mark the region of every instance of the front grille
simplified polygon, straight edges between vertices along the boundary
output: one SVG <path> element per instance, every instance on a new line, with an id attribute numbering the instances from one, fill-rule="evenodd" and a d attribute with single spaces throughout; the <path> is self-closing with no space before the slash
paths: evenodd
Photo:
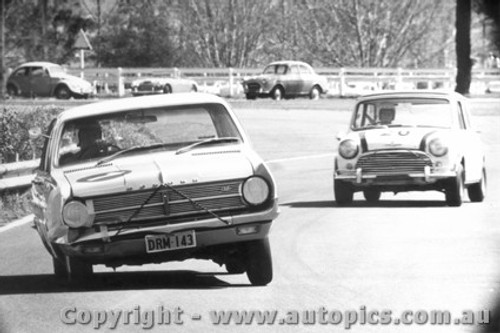
<path id="1" fill-rule="evenodd" d="M 95 214 L 94 224 L 115 224 L 129 221 L 144 221 L 163 218 L 169 223 L 175 223 L 191 216 L 196 217 L 207 213 L 205 209 L 221 214 L 229 213 L 247 208 L 240 193 L 243 180 L 217 182 L 176 186 L 172 189 L 162 188 L 153 195 L 154 190 L 136 191 L 116 194 L 111 196 L 106 196 L 91 198 Z M 191 202 L 189 198 L 196 203 Z M 139 210 L 143 203 L 143 207 Z"/>
<path id="2" fill-rule="evenodd" d="M 259 92 L 260 90 L 260 84 L 258 83 L 248 83 L 248 92 Z"/>
<path id="3" fill-rule="evenodd" d="M 414 173 L 423 173 L 425 166 L 432 166 L 432 162 L 429 156 L 423 152 L 419 151 L 380 151 L 376 152 L 369 152 L 360 157 L 356 165 L 356 169 L 361 168 L 363 174 L 392 175 Z"/>

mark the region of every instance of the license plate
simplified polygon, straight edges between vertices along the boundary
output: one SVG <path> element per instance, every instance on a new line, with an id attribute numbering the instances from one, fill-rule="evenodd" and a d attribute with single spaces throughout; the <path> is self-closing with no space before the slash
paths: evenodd
<path id="1" fill-rule="evenodd" d="M 159 252 L 168 251 L 187 248 L 191 248 L 196 247 L 196 240 L 194 231 L 189 231 L 187 232 L 182 232 L 166 235 L 167 234 L 157 235 L 149 235 L 145 236 L 146 250 L 147 253 L 152 253 Z"/>

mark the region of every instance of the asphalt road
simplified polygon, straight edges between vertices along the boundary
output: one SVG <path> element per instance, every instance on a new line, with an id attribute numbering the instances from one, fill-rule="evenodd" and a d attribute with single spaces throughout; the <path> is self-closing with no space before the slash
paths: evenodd
<path id="1" fill-rule="evenodd" d="M 27 224 L 6 230 L 0 229 L 0 332 L 92 332 L 109 330 L 109 321 L 96 331 L 92 323 L 65 325 L 60 318 L 63 309 L 80 311 L 85 322 L 85 311 L 127 310 L 182 309 L 183 324 L 157 325 L 148 331 L 168 332 L 189 331 L 196 332 L 243 331 L 314 332 L 318 331 L 344 332 L 344 324 L 321 324 L 318 319 L 314 325 L 256 325 L 212 325 L 209 314 L 210 310 L 279 310 L 278 318 L 285 317 L 287 311 L 298 311 L 302 316 L 304 311 L 358 311 L 358 323 L 350 328 L 349 332 L 476 332 L 478 328 L 468 325 L 430 325 L 360 324 L 362 312 L 391 310 L 395 318 L 405 310 L 448 310 L 453 318 L 461 316 L 463 310 L 491 310 L 490 320 L 494 319 L 496 305 L 500 300 L 500 222 L 497 216 L 500 200 L 500 113 L 500 99 L 475 99 L 475 122 L 487 146 L 489 186 L 487 200 L 482 203 L 465 202 L 461 208 L 451 208 L 444 205 L 444 195 L 436 192 L 397 194 L 383 194 L 381 202 L 375 205 L 368 205 L 356 194 L 353 207 L 341 208 L 334 204 L 332 186 L 332 166 L 336 132 L 346 129 L 350 114 L 346 111 L 353 102 L 348 100 L 330 100 L 309 108 L 295 109 L 293 101 L 284 101 L 283 107 L 253 108 L 242 102 L 234 103 L 238 116 L 252 139 L 255 148 L 268 162 L 277 180 L 280 199 L 281 214 L 273 225 L 270 236 L 274 263 L 274 281 L 266 287 L 252 287 L 244 275 L 228 275 L 223 268 L 211 262 L 190 260 L 185 262 L 120 268 L 116 272 L 96 265 L 97 279 L 90 285 L 76 289 L 57 283 L 52 275 L 51 261 L 34 230 Z M 137 332 L 143 330 L 141 325 L 119 323 L 116 332 Z"/>

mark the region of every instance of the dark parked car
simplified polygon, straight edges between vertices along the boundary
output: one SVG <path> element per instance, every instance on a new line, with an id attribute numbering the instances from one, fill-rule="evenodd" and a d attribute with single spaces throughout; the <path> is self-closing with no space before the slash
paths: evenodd
<path id="1" fill-rule="evenodd" d="M 290 98 L 300 96 L 308 96 L 312 99 L 318 99 L 320 95 L 327 92 L 327 79 L 315 73 L 312 67 L 306 63 L 297 61 L 281 61 L 274 62 L 266 66 L 262 74 L 244 80 L 243 85 L 245 94 L 247 99 L 254 99 L 258 97 L 270 97 L 276 100 L 280 100 L 283 98 Z"/>
<path id="2" fill-rule="evenodd" d="M 79 98 L 87 98 L 92 94 L 93 90 L 92 85 L 87 81 L 75 76 L 67 74 L 61 66 L 53 63 L 45 62 L 28 62 L 16 68 L 9 77 L 6 84 L 7 94 L 10 96 L 41 97 L 55 97 L 59 99 L 68 99 L 72 97 Z"/>

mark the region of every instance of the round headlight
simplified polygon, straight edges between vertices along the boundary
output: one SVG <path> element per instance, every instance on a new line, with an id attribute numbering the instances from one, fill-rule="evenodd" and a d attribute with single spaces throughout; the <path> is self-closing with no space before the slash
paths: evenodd
<path id="1" fill-rule="evenodd" d="M 64 206 L 63 211 L 63 218 L 65 223 L 70 227 L 74 228 L 78 228 L 89 225 L 91 223 L 89 213 L 87 207 L 83 203 L 76 201 L 71 201 Z"/>
<path id="2" fill-rule="evenodd" d="M 269 186 L 265 180 L 259 177 L 251 177 L 246 180 L 243 185 L 242 191 L 244 200 L 251 205 L 259 205 L 263 203 L 268 199 L 270 192 Z"/>
<path id="3" fill-rule="evenodd" d="M 436 139 L 431 140 L 429 144 L 429 150 L 431 154 L 437 157 L 439 157 L 443 156 L 448 152 L 448 148 L 444 142 L 440 139 L 438 138 L 434 138 Z"/>
<path id="4" fill-rule="evenodd" d="M 347 159 L 351 159 L 355 157 L 358 154 L 359 148 L 358 144 L 353 140 L 349 139 L 340 143 L 339 148 L 339 153 L 343 158 Z"/>

